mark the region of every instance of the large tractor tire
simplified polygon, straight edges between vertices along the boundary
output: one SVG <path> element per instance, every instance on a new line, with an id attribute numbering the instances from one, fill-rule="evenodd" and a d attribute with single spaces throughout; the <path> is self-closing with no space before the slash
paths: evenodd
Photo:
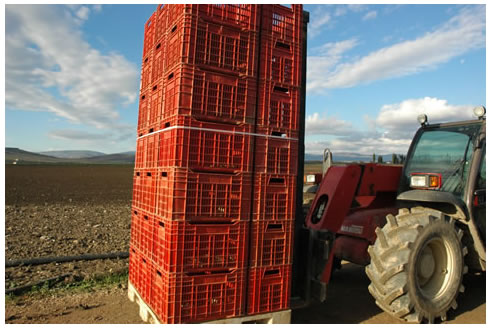
<path id="1" fill-rule="evenodd" d="M 377 240 L 368 250 L 372 261 L 366 268 L 366 272 L 370 280 L 369 291 L 375 299 L 378 306 L 391 315 L 407 322 L 420 323 L 424 320 L 432 324 L 436 318 L 441 318 L 445 322 L 448 309 L 457 307 L 456 300 L 459 292 L 464 292 L 462 281 L 467 268 L 464 264 L 464 257 L 468 252 L 461 242 L 463 231 L 457 228 L 453 219 L 436 210 L 418 207 L 410 210 L 401 208 L 397 216 L 388 215 L 386 225 L 376 230 Z"/>

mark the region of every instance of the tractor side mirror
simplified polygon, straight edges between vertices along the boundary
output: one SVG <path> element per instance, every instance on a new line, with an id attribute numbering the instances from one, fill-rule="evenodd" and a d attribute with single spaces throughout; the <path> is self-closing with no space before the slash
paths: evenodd
<path id="1" fill-rule="evenodd" d="M 323 168 L 322 176 L 324 176 L 329 168 L 332 164 L 332 155 L 331 151 L 327 148 L 324 150 L 323 159 L 323 164 L 322 168 Z"/>
<path id="2" fill-rule="evenodd" d="M 474 192 L 474 198 L 473 202 L 474 206 L 478 207 L 479 206 L 485 206 L 486 202 L 486 190 L 484 189 L 479 189 Z"/>

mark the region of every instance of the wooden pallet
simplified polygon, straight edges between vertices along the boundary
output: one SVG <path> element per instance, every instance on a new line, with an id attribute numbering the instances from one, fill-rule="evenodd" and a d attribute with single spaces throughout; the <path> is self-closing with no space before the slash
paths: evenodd
<path id="1" fill-rule="evenodd" d="M 241 317 L 232 318 L 216 320 L 202 323 L 207 324 L 290 324 L 291 318 L 291 310 L 284 310 L 282 311 L 274 312 L 262 314 L 254 315 L 249 315 Z"/>
<path id="2" fill-rule="evenodd" d="M 155 314 L 152 310 L 145 302 L 141 297 L 140 295 L 131 283 L 132 282 L 128 282 L 128 297 L 132 302 L 136 302 L 139 306 L 139 314 L 142 320 L 147 323 L 156 324 L 160 324 L 160 322 Z"/>
<path id="3" fill-rule="evenodd" d="M 223 319 L 205 322 L 202 323 L 209 324 L 278 324 L 289 324 L 291 320 L 291 310 L 285 310 L 281 311 L 254 315 L 249 315 L 241 317 Z M 160 321 L 150 307 L 146 304 L 132 284 L 128 281 L 128 297 L 132 302 L 136 302 L 139 306 L 139 315 L 144 322 L 154 324 L 160 324 Z"/>

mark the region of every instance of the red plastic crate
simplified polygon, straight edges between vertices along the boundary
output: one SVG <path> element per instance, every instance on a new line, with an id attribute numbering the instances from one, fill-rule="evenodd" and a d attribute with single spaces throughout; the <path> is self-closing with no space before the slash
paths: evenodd
<path id="1" fill-rule="evenodd" d="M 239 269 L 221 273 L 168 273 L 155 268 L 152 274 L 152 293 L 150 306 L 162 324 L 168 324 L 200 322 L 226 318 L 237 317 L 244 315 L 245 306 L 245 269 Z"/>
<path id="2" fill-rule="evenodd" d="M 256 267 L 275 266 L 289 264 L 292 262 L 293 248 L 292 240 L 293 238 L 294 220 L 288 220 L 286 221 L 257 221 L 251 223 L 252 228 L 251 230 L 252 236 L 250 248 L 250 252 L 249 267 Z"/>
<path id="3" fill-rule="evenodd" d="M 181 65 L 168 72 L 165 83 L 163 114 L 163 121 L 178 115 L 185 115 L 192 116 L 198 120 L 235 124 L 253 124 L 256 110 L 256 83 L 255 79 L 222 74 L 209 71 L 205 71 L 189 65 Z"/>
<path id="4" fill-rule="evenodd" d="M 135 160 L 135 168 L 176 167 L 184 167 L 199 171 L 210 171 L 226 173 L 252 172 L 252 141 L 253 137 L 252 130 L 252 125 L 232 125 L 198 121 L 186 116 L 176 116 L 171 119 L 159 124 L 165 128 L 159 130 L 147 129 L 143 131 L 137 140 Z"/>
<path id="5" fill-rule="evenodd" d="M 153 268 L 150 260 L 144 257 L 138 250 L 133 247 L 130 247 L 129 258 L 129 280 L 130 282 L 138 292 L 143 300 L 148 304 L 151 300 L 152 278 L 152 270 Z"/>
<path id="6" fill-rule="evenodd" d="M 135 157 L 135 169 L 153 169 L 157 167 L 158 159 L 159 138 L 159 134 L 150 134 L 141 137 L 137 139 L 137 143 Z"/>
<path id="7" fill-rule="evenodd" d="M 149 105 L 149 97 L 147 97 L 147 95 L 148 89 L 140 91 L 139 106 L 138 116 L 137 133 L 139 137 L 147 132 L 148 121 L 149 109 L 148 111 Z"/>
<path id="8" fill-rule="evenodd" d="M 298 131 L 299 127 L 300 99 L 300 89 L 296 87 L 283 85 L 269 81 L 263 81 L 259 83 L 259 95 L 257 119 L 257 125 L 267 127 L 271 129 L 281 130 Z"/>
<path id="9" fill-rule="evenodd" d="M 130 246 L 134 248 L 140 252 L 143 256 L 153 260 L 153 254 L 154 236 L 155 224 L 154 215 L 143 211 L 138 209 L 133 209 L 132 212 L 131 228 L 130 241 Z"/>
<path id="10" fill-rule="evenodd" d="M 157 201 L 156 214 L 167 220 L 182 220 L 202 222 L 226 222 L 246 220 L 250 220 L 251 174 L 230 174 L 195 172 L 187 169 L 173 168 L 159 169 L 157 187 Z"/>
<path id="11" fill-rule="evenodd" d="M 141 92 L 146 90 L 151 85 L 152 79 L 153 54 L 153 51 L 150 51 L 143 59 L 142 63 L 141 72 L 141 81 L 140 90 Z"/>
<path id="12" fill-rule="evenodd" d="M 144 31 L 144 37 L 143 54 L 143 58 L 153 49 L 155 42 L 155 37 L 156 17 L 156 13 L 154 12 L 150 17 L 145 24 Z"/>
<path id="13" fill-rule="evenodd" d="M 259 125 L 255 127 L 255 132 L 257 136 L 272 137 L 278 137 L 286 139 L 290 139 L 294 141 L 298 141 L 299 134 L 299 130 L 294 130 L 283 128 L 274 127 L 262 126 Z"/>
<path id="14" fill-rule="evenodd" d="M 165 37 L 165 33 L 167 29 L 168 11 L 168 5 L 160 4 L 157 6 L 156 13 L 156 28 L 155 35 L 157 40 L 158 40 Z"/>
<path id="15" fill-rule="evenodd" d="M 249 268 L 248 281 L 248 298 L 247 314 L 249 315 L 272 312 L 281 310 L 288 309 L 290 304 L 291 267 L 291 265 L 285 265 L 281 266 Z"/>
<path id="16" fill-rule="evenodd" d="M 293 4 L 289 7 L 277 4 L 271 5 L 263 5 L 262 10 L 262 29 L 261 33 L 265 33 L 273 36 L 285 42 L 293 42 L 298 43 L 302 42 L 302 34 L 303 8 L 301 4 Z"/>
<path id="17" fill-rule="evenodd" d="M 254 171 L 257 173 L 278 174 L 295 175 L 297 174 L 298 160 L 298 140 L 294 139 L 272 136 L 257 136 L 255 140 L 255 150 Z"/>
<path id="18" fill-rule="evenodd" d="M 165 37 L 160 37 L 162 38 L 157 39 L 152 51 L 153 52 L 152 61 L 152 67 L 151 84 L 163 78 L 165 72 L 165 68 L 164 63 L 167 53 L 165 45 Z"/>
<path id="19" fill-rule="evenodd" d="M 157 177 L 157 171 L 149 169 L 138 169 L 134 171 L 133 184 L 133 196 L 132 207 L 136 208 L 148 213 L 152 214 L 155 212 L 156 204 L 156 186 L 158 180 Z"/>
<path id="20" fill-rule="evenodd" d="M 261 45 L 260 49 L 261 53 L 260 70 L 260 78 L 285 85 L 300 87 L 301 83 L 302 63 L 301 49 L 299 43 L 286 43 L 273 36 L 263 35 L 261 38 Z"/>
<path id="21" fill-rule="evenodd" d="M 185 14 L 181 16 L 178 20 L 169 25 L 165 36 L 167 53 L 165 58 L 164 65 L 167 71 L 172 70 L 177 64 L 184 64 L 197 65 L 204 69 L 219 70 L 226 74 L 238 74 L 250 76 L 255 76 L 258 44 L 259 39 L 256 32 L 240 30 L 228 27 L 222 24 L 216 24 L 200 20 L 197 16 Z"/>
<path id="22" fill-rule="evenodd" d="M 296 187 L 296 176 L 284 175 L 256 174 L 254 177 L 254 191 L 253 214 L 253 221 L 265 221 L 290 220 L 295 219 Z"/>
<path id="23" fill-rule="evenodd" d="M 259 26 L 259 19 L 260 21 L 258 6 L 251 4 L 178 4 L 176 5 L 166 5 L 168 12 L 168 23 L 169 25 L 176 21 L 184 14 L 192 14 L 197 16 L 202 20 L 231 27 L 238 29 L 250 31 L 257 31 Z"/>
<path id="24" fill-rule="evenodd" d="M 159 126 L 162 120 L 162 115 L 163 111 L 162 106 L 164 102 L 164 97 L 165 79 L 160 79 L 153 82 L 151 88 L 146 92 L 149 97 L 148 116 L 148 124 L 147 126 L 148 132 L 152 132 L 155 128 Z"/>
<path id="25" fill-rule="evenodd" d="M 171 221 L 156 218 L 153 242 L 153 260 L 159 269 L 166 272 L 186 272 L 215 271 L 241 268 L 245 267 L 249 227 L 249 223 L 244 221 L 230 224 L 223 223 L 215 224 L 196 224 L 185 221 Z"/>
<path id="26" fill-rule="evenodd" d="M 163 123 L 164 129 L 158 132 L 159 143 L 158 152 L 158 167 L 183 167 L 195 170 L 228 172 L 232 173 L 247 172 L 252 172 L 252 137 L 250 133 L 252 126 L 248 125 L 231 125 L 196 121 L 189 117 L 178 116 L 168 121 Z"/>

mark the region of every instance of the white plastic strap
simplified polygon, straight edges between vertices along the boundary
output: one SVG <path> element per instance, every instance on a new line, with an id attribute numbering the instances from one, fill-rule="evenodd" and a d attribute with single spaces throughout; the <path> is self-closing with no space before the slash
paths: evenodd
<path id="1" fill-rule="evenodd" d="M 281 139 L 297 141 L 299 139 L 283 136 L 268 135 L 255 133 L 242 132 L 238 132 L 223 130 L 212 129 L 195 127 L 181 126 L 172 126 L 163 129 L 146 134 L 136 138 L 138 140 L 145 137 L 162 132 L 174 129 L 187 129 L 194 130 L 207 131 L 211 132 L 240 134 L 245 135 L 262 137 L 271 138 L 277 138 Z"/>

